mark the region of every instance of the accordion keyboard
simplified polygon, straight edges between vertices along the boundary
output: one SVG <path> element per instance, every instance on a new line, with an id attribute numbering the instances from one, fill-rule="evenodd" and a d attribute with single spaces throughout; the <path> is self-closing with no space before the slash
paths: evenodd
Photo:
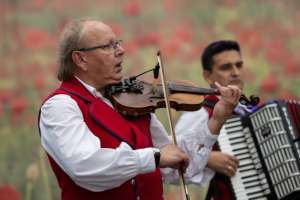
<path id="1" fill-rule="evenodd" d="M 243 128 L 240 116 L 228 120 L 224 126 L 218 139 L 218 141 L 221 151 L 237 157 L 239 161 L 239 165 L 235 176 L 231 178 L 231 180 L 235 195 L 238 200 L 259 199 L 268 199 L 265 197 L 270 191 L 268 188 L 267 182 L 260 163 L 258 157 L 255 147 L 248 128 Z"/>
<path id="2" fill-rule="evenodd" d="M 272 199 L 289 200 L 300 199 L 300 114 L 300 103 L 275 101 L 261 107 L 255 112 L 242 117 L 236 116 L 226 121 L 219 136 L 218 141 L 221 151 L 237 157 L 239 161 L 239 165 L 235 176 L 231 178 L 232 186 L 237 200 Z"/>

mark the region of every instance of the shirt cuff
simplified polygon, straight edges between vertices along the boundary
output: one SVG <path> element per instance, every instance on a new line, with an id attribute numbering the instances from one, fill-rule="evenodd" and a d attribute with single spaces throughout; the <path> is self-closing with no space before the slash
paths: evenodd
<path id="1" fill-rule="evenodd" d="M 155 161 L 154 157 L 153 148 L 143 148 L 145 149 L 141 149 L 135 150 L 135 151 L 138 156 L 139 162 L 139 172 L 143 174 L 143 173 L 147 173 L 152 172 L 156 170 Z"/>

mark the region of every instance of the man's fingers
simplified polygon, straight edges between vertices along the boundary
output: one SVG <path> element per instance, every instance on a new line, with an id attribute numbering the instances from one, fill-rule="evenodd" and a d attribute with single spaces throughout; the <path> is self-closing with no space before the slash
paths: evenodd
<path id="1" fill-rule="evenodd" d="M 231 98 L 235 101 L 239 100 L 239 99 L 241 92 L 241 91 L 237 86 L 233 85 L 223 86 L 221 85 L 217 82 L 214 83 L 221 94 L 221 96 Z"/>
<path id="2" fill-rule="evenodd" d="M 187 154 L 182 150 L 178 147 L 175 145 L 172 144 L 164 146 L 161 150 L 161 167 L 170 167 L 175 168 L 177 169 L 181 167 L 182 165 L 181 163 L 183 163 L 183 168 L 184 166 L 186 168 L 188 166 L 189 162 L 189 158 Z"/>
<path id="3" fill-rule="evenodd" d="M 236 169 L 230 165 L 226 165 L 225 172 L 226 175 L 231 177 L 235 175 L 236 171 Z"/>
<path id="4" fill-rule="evenodd" d="M 239 164 L 239 160 L 235 157 L 231 157 L 230 161 L 231 160 L 235 165 L 238 165 Z"/>
<path id="5" fill-rule="evenodd" d="M 189 157 L 184 153 L 182 153 L 181 157 L 182 155 L 182 161 L 186 167 L 189 165 Z"/>
<path id="6" fill-rule="evenodd" d="M 232 91 L 232 93 L 235 98 L 235 100 L 239 100 L 241 93 L 241 91 L 237 86 L 233 85 L 228 85 L 228 89 L 229 87 Z"/>
<path id="7" fill-rule="evenodd" d="M 227 154 L 229 157 L 228 157 L 230 161 L 238 163 L 239 161 L 236 157 L 231 155 Z"/>
<path id="8" fill-rule="evenodd" d="M 222 87 L 216 80 L 214 83 L 216 87 L 217 85 L 218 90 L 221 86 Z"/>
<path id="9" fill-rule="evenodd" d="M 185 173 L 187 166 L 188 168 L 189 162 L 189 157 L 182 151 L 180 151 L 178 156 L 181 158 L 181 162 L 177 166 L 176 168 L 178 169 L 182 169 L 184 174 L 184 171 Z"/>

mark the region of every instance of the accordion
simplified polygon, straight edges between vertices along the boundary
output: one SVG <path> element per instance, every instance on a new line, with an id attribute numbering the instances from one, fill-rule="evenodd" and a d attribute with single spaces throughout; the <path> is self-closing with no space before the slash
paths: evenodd
<path id="1" fill-rule="evenodd" d="M 295 101 L 273 101 L 262 106 L 252 113 L 244 116 L 236 116 L 227 120 L 219 136 L 218 141 L 221 151 L 236 156 L 239 160 L 239 165 L 235 176 L 231 178 L 232 185 L 236 199 L 240 200 L 261 199 L 273 200 L 277 199 L 284 200 L 300 199 L 300 103 Z"/>

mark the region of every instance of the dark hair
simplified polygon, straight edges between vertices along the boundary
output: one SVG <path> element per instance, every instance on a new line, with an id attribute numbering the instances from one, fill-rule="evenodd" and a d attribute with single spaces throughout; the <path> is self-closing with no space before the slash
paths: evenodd
<path id="1" fill-rule="evenodd" d="M 213 56 L 220 53 L 224 51 L 231 50 L 235 50 L 239 52 L 241 55 L 240 47 L 238 43 L 238 42 L 231 40 L 221 40 L 210 43 L 204 50 L 201 58 L 201 59 L 203 71 L 204 70 L 212 71 L 213 60 Z"/>

